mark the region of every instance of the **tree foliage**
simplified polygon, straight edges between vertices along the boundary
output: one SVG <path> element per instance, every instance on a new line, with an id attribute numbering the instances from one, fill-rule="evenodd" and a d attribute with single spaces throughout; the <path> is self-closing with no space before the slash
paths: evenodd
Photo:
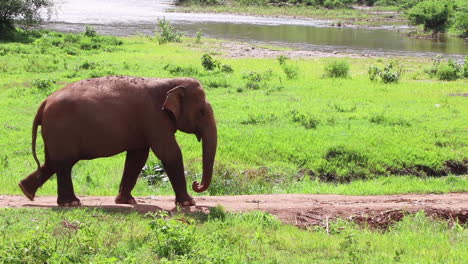
<path id="1" fill-rule="evenodd" d="M 50 16 L 54 4 L 53 0 L 1 0 L 0 9 L 0 30 L 4 30 L 13 29 L 15 25 L 24 27 L 28 27 L 36 25 L 42 21 L 42 11 L 46 11 L 46 13 Z"/>
<path id="2" fill-rule="evenodd" d="M 424 1 L 417 4 L 415 6 L 408 10 L 408 17 L 411 24 L 418 25 L 422 24 L 425 31 L 444 32 L 447 28 L 449 24 L 449 18 L 453 10 L 453 5 L 451 1 L 443 0 L 427 0 L 429 1 Z"/>

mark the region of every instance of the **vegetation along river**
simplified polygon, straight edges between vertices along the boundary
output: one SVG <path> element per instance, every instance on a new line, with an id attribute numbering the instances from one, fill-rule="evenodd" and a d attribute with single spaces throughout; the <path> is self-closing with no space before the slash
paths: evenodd
<path id="1" fill-rule="evenodd" d="M 217 38 L 264 44 L 293 47 L 298 49 L 365 54 L 377 56 L 414 56 L 433 57 L 438 54 L 461 59 L 468 54 L 468 40 L 460 38 L 445 36 L 437 40 L 420 39 L 404 37 L 400 30 L 404 28 L 381 27 L 379 28 L 333 27 L 331 21 L 247 16 L 224 14 L 185 13 L 171 12 L 167 11 L 174 8 L 174 0 L 82 0 L 78 1 L 64 0 L 50 22 L 44 26 L 61 31 L 79 32 L 84 30 L 85 25 L 92 25 L 99 33 L 123 36 L 139 34 L 154 34 L 158 19 L 164 18 L 176 27 L 190 36 L 194 36 L 198 30 L 202 32 L 203 36 Z"/>

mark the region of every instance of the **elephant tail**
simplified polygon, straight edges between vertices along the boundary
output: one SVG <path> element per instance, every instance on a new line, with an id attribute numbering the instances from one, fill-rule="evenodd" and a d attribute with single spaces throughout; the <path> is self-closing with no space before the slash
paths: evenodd
<path id="1" fill-rule="evenodd" d="M 37 156 L 36 151 L 36 142 L 38 126 L 41 125 L 42 119 L 43 110 L 44 110 L 46 103 L 46 101 L 44 101 L 39 108 L 37 112 L 33 122 L 32 133 L 32 153 L 36 163 L 38 167 L 39 170 L 40 168 L 40 162 Z"/>

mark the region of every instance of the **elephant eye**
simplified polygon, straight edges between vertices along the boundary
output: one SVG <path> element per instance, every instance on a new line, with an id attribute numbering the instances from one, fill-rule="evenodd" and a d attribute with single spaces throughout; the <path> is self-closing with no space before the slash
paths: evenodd
<path id="1" fill-rule="evenodd" d="M 204 116 L 205 112 L 204 109 L 201 109 L 200 111 L 200 115 L 203 116 Z"/>

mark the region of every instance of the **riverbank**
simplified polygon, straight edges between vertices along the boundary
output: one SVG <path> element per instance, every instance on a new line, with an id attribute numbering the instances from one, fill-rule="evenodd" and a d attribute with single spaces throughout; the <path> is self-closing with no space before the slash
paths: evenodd
<path id="1" fill-rule="evenodd" d="M 202 5 L 191 1 L 181 3 L 174 9 L 167 10 L 171 12 L 204 13 L 211 13 L 264 16 L 294 19 L 302 19 L 325 20 L 330 26 L 343 27 L 387 28 L 396 27 L 407 27 L 408 22 L 405 16 L 394 7 L 374 7 L 354 6 L 350 8 L 335 9 L 315 8 L 304 6 L 250 6 L 242 5 L 237 2 L 225 2 L 224 4 L 212 5 Z"/>

